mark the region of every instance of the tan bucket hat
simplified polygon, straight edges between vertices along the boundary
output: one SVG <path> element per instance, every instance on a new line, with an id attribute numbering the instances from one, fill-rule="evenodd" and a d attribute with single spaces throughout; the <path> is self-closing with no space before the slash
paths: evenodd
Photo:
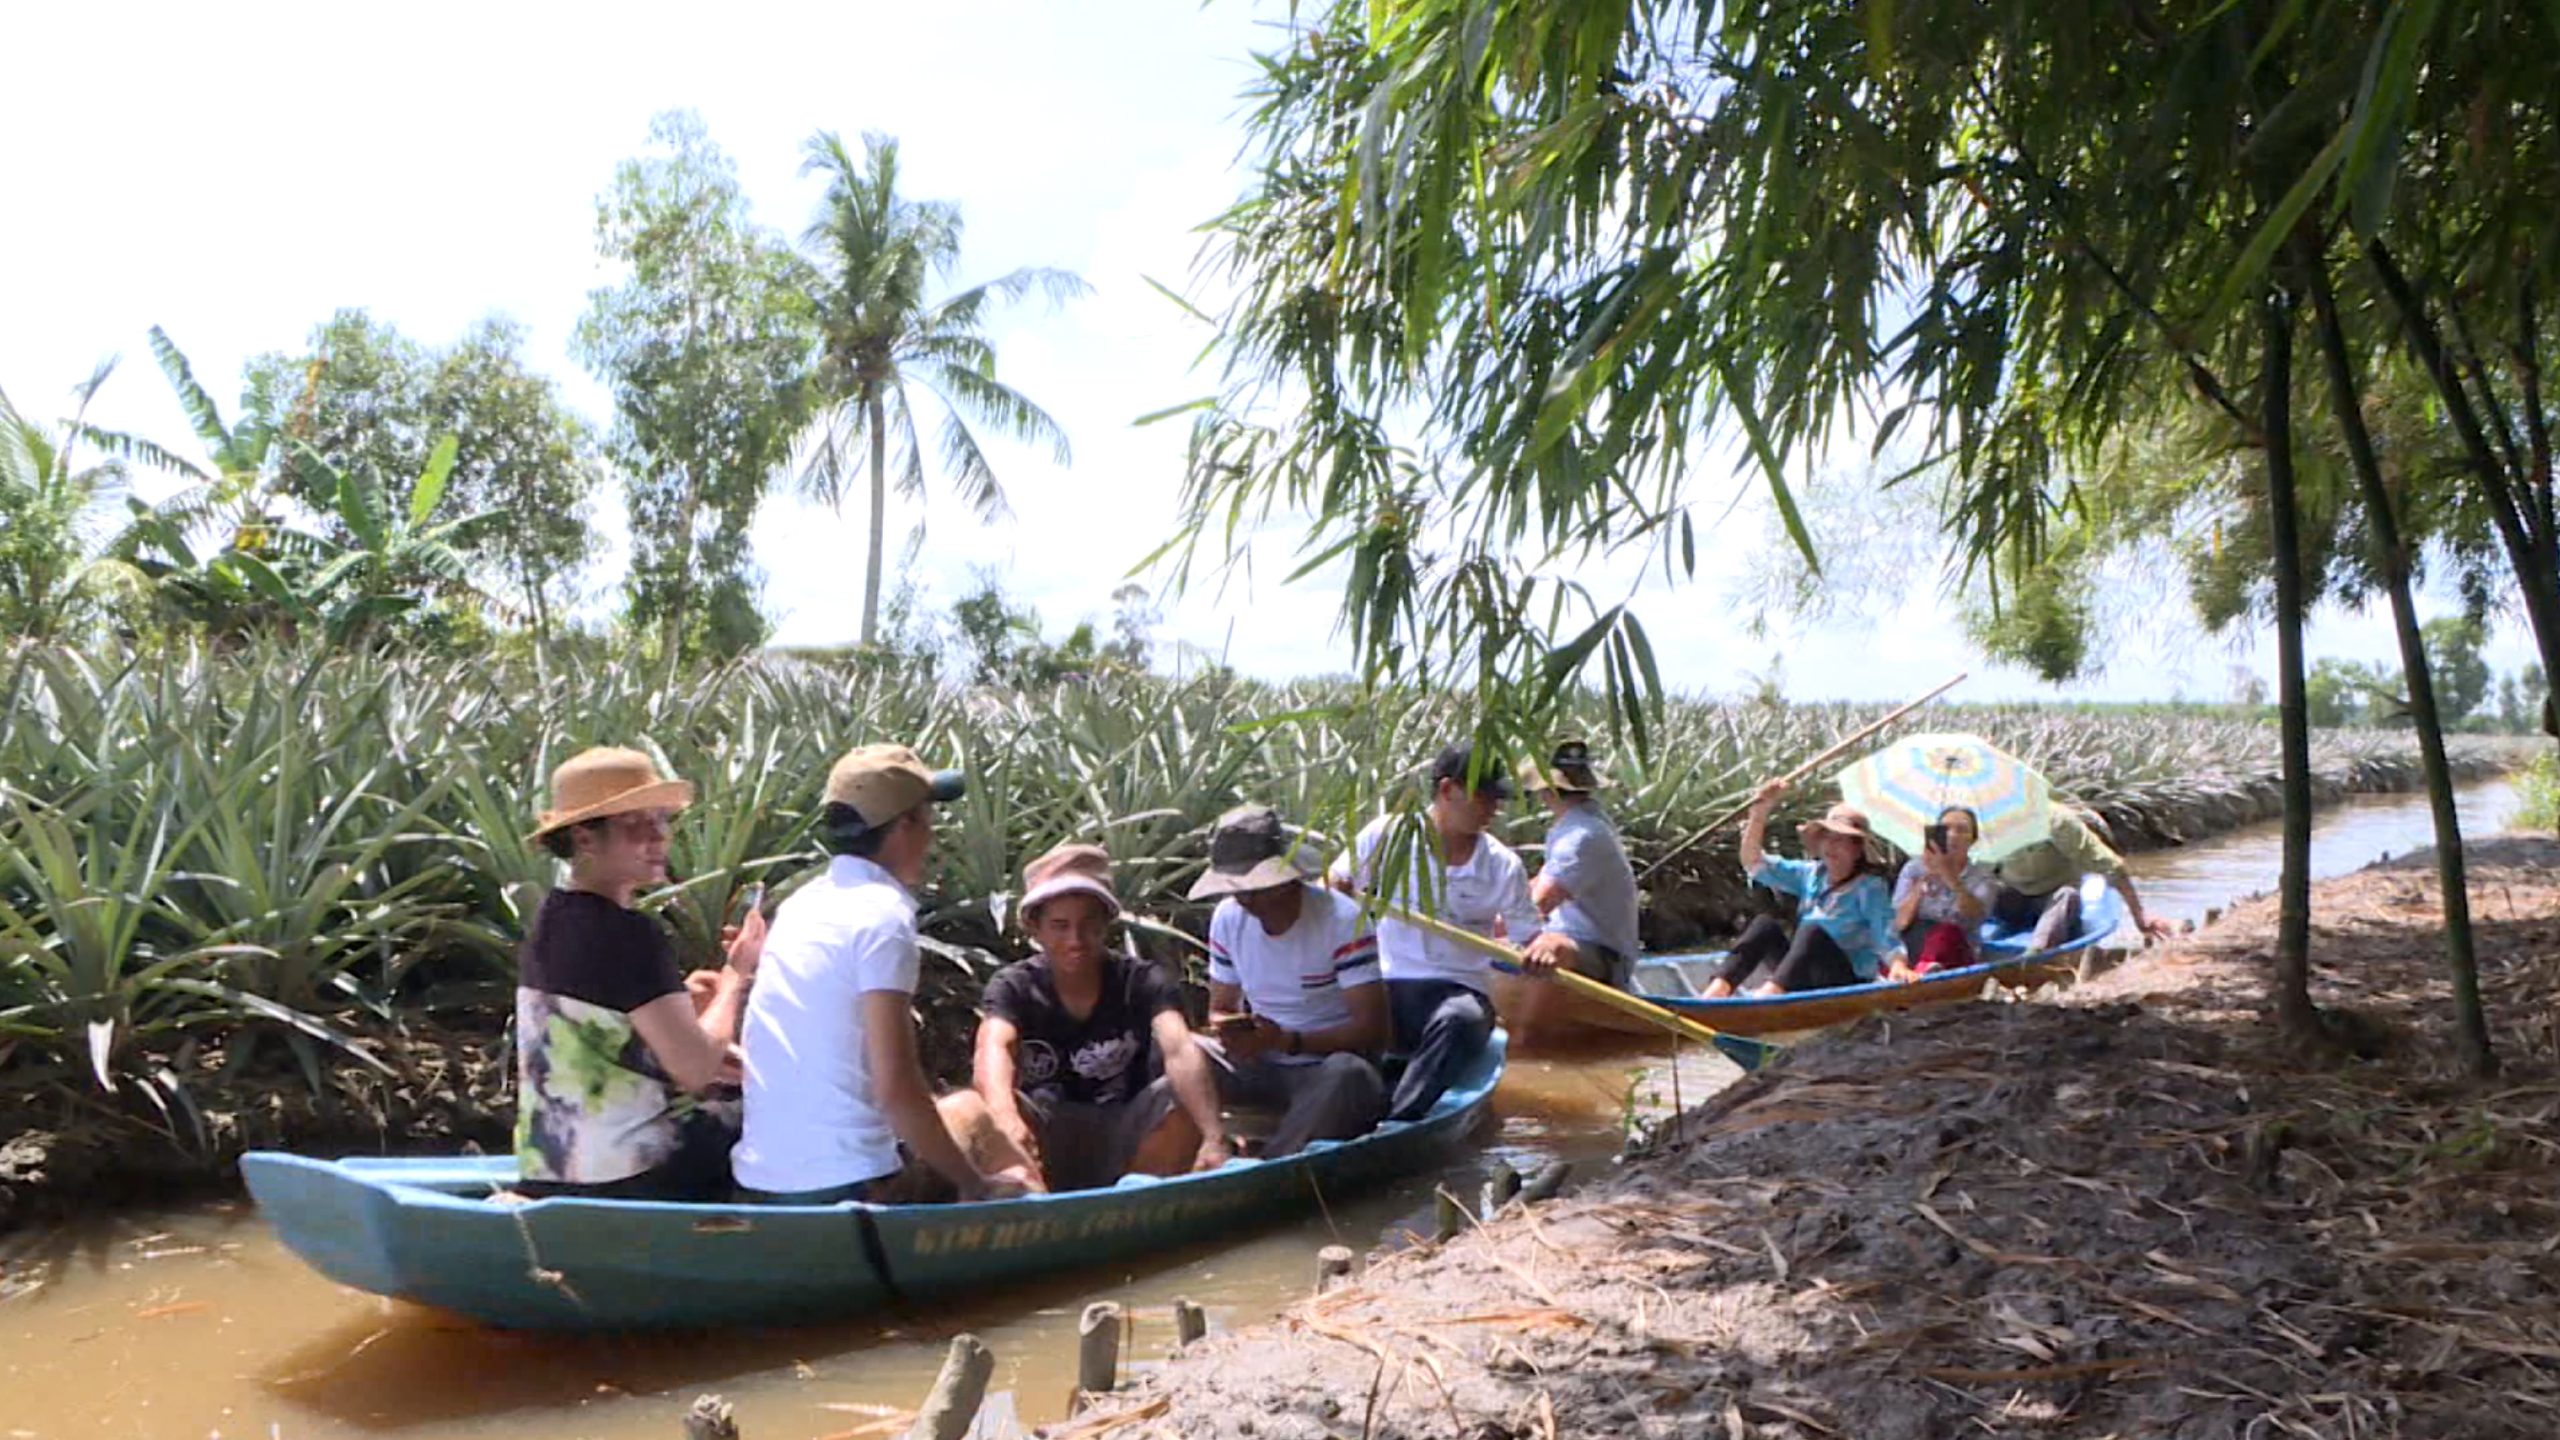
<path id="1" fill-rule="evenodd" d="M 1195 900 L 1268 889 L 1309 879 L 1314 869 L 1304 864 L 1290 843 L 1277 811 L 1268 805 L 1250 804 L 1231 809 L 1217 819 L 1210 836 L 1208 868 L 1189 889 L 1188 898 Z"/>
<path id="2" fill-rule="evenodd" d="M 961 770 L 929 770 L 907 745 L 874 744 L 850 750 L 832 765 L 823 794 L 826 801 L 853 809 L 869 828 L 880 828 L 927 801 L 950 801 L 965 792 L 966 780 Z"/>
<path id="3" fill-rule="evenodd" d="M 1111 860 L 1103 846 L 1086 843 L 1068 843 L 1056 847 L 1029 863 L 1024 872 L 1024 892 L 1018 906 L 1026 927 L 1031 923 L 1039 905 L 1069 893 L 1091 894 L 1102 900 L 1114 917 L 1122 910 L 1111 879 Z"/>
<path id="4" fill-rule="evenodd" d="M 683 810 L 693 802 L 691 783 L 662 776 L 650 756 L 634 749 L 597 746 L 570 757 L 554 770 L 551 783 L 551 807 L 540 814 L 537 827 L 527 838 L 529 843 L 559 829 L 612 815 L 650 810 Z"/>

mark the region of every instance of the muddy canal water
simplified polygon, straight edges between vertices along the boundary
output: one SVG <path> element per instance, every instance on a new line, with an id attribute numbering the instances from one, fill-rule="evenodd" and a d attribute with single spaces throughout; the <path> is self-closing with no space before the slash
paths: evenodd
<path id="1" fill-rule="evenodd" d="M 676 1440 L 684 1405 L 703 1390 L 729 1397 L 748 1440 L 844 1440 L 898 1432 L 892 1418 L 922 1398 L 952 1332 L 975 1330 L 998 1355 L 996 1383 L 1024 1422 L 1057 1418 L 1073 1379 L 1075 1318 L 1088 1300 L 1116 1299 L 1135 1315 L 1133 1358 L 1160 1356 L 1171 1343 L 1170 1305 L 1179 1297 L 1203 1304 L 1217 1328 L 1259 1323 L 1309 1290 L 1318 1247 L 1336 1241 L 1361 1249 L 1431 1226 L 1435 1185 L 1472 1197 L 1495 1159 L 1527 1171 L 1558 1157 L 1595 1169 L 1611 1162 L 1631 1120 L 1709 1095 L 1740 1073 L 1716 1056 L 1637 1052 L 1514 1063 L 1477 1156 L 1451 1172 L 1412 1180 L 1216 1247 L 1167 1254 L 1140 1268 L 1078 1275 L 980 1301 L 814 1329 L 671 1336 L 562 1337 L 498 1332 L 346 1290 L 312 1273 L 274 1242 L 245 1203 L 117 1218 L 0 1239 L 0 1440 Z M 2152 910 L 2184 920 L 2275 884 L 2276 830 L 2257 827 L 2135 861 Z M 2407 796 L 2355 799 L 2321 814 L 2313 863 L 2326 876 L 2430 841 L 2424 800 Z M 2464 793 L 2465 833 L 2495 832 L 2515 806 L 2511 788 L 2495 782 Z"/>

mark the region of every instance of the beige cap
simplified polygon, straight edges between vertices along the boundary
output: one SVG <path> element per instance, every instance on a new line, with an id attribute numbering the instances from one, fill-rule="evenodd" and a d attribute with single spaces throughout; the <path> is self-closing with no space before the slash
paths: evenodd
<path id="1" fill-rule="evenodd" d="M 1056 847 L 1029 863 L 1024 871 L 1024 892 L 1019 906 L 1026 925 L 1031 923 L 1039 906 L 1052 899 L 1070 893 L 1088 893 L 1102 900 L 1111 914 L 1119 914 L 1120 906 L 1111 878 L 1111 860 L 1103 846 L 1086 843 L 1068 843 Z"/>
<path id="2" fill-rule="evenodd" d="M 694 792 L 689 782 L 661 776 L 650 756 L 637 750 L 597 746 L 570 757 L 552 772 L 551 807 L 539 814 L 537 827 L 527 839 L 534 840 L 565 827 L 612 815 L 651 810 L 682 810 L 691 804 Z"/>
<path id="3" fill-rule="evenodd" d="M 929 770 L 908 746 L 892 744 L 861 746 L 845 754 L 831 767 L 824 793 L 826 802 L 851 807 L 869 827 L 880 828 L 927 801 L 949 801 L 965 791 L 965 777 L 960 770 Z"/>

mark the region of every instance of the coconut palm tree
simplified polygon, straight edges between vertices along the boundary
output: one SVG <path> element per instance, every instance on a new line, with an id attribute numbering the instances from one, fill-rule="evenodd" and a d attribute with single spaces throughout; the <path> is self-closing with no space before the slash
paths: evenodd
<path id="1" fill-rule="evenodd" d="M 834 133 L 821 131 L 807 144 L 802 173 L 825 176 L 827 189 L 801 242 L 820 279 L 814 300 L 823 338 L 809 386 L 816 413 L 802 440 L 801 491 L 840 513 L 858 452 L 867 452 L 870 517 L 861 640 L 875 643 L 882 576 L 885 498 L 892 472 L 902 495 L 921 496 L 927 476 L 912 391 L 929 393 L 943 411 L 938 446 L 948 481 L 983 520 L 1006 514 L 1005 495 L 981 447 L 973 423 L 1025 441 L 1046 441 L 1060 464 L 1070 461 L 1065 433 L 1038 405 L 996 378 L 996 355 L 984 331 L 992 307 L 1037 292 L 1056 302 L 1088 291 L 1083 281 L 1062 269 L 1025 268 L 937 300 L 926 297 L 929 284 L 950 271 L 958 259 L 962 226 L 956 206 L 903 199 L 897 193 L 898 145 L 887 136 L 867 135 L 858 159 Z"/>
<path id="2" fill-rule="evenodd" d="M 87 406 L 114 368 L 110 360 L 76 390 L 77 410 L 58 437 L 40 423 L 26 419 L 0 391 L 0 632 L 36 640 L 56 639 L 79 613 L 82 602 L 126 577 L 116 563 L 90 555 L 91 533 L 101 513 L 126 486 L 129 477 L 120 461 L 82 462 L 75 454 Z"/>

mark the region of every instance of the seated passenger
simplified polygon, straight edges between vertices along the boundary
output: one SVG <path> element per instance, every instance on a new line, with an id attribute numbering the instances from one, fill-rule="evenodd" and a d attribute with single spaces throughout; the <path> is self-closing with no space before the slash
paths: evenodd
<path id="1" fill-rule="evenodd" d="M 1545 927 L 1523 953 L 1522 971 L 1540 977 L 1560 966 L 1621 989 L 1628 988 L 1639 947 L 1637 882 L 1617 829 L 1594 797 L 1601 784 L 1584 741 L 1570 740 L 1559 744 L 1545 767 L 1522 762 L 1523 781 L 1551 815 L 1539 873 L 1530 886 L 1531 901 L 1545 918 Z M 1554 986 L 1531 986 L 1521 992 L 1514 1012 L 1506 1017 L 1516 1043 L 1536 1046 L 1564 999 Z"/>
<path id="2" fill-rule="evenodd" d="M 1770 973 L 1751 993 L 1765 995 L 1842 987 L 1873 981 L 1900 949 L 1892 931 L 1893 908 L 1887 885 L 1869 858 L 1870 827 L 1864 813 L 1846 805 L 1833 805 L 1823 818 L 1802 826 L 1799 835 L 1812 859 L 1790 861 L 1766 853 L 1763 847 L 1770 810 L 1787 785 L 1783 779 L 1763 783 L 1746 815 L 1739 856 L 1752 881 L 1799 900 L 1797 924 L 1792 936 L 1781 922 L 1766 916 L 1755 919 L 1729 952 L 1725 966 L 1702 993 L 1708 999 L 1732 995 L 1765 966 Z"/>
<path id="3" fill-rule="evenodd" d="M 1385 1114 L 1385 1086 L 1373 1059 L 1389 1041 L 1390 1025 L 1374 933 L 1356 900 L 1310 883 L 1312 869 L 1300 866 L 1274 809 L 1250 804 L 1221 815 L 1210 838 L 1209 868 L 1188 892 L 1193 900 L 1221 897 L 1209 926 L 1210 1035 L 1198 1038 L 1227 1103 L 1282 1111 L 1279 1126 L 1261 1149 L 1270 1158 L 1293 1154 L 1311 1140 L 1345 1140 L 1372 1129 Z"/>
<path id="4" fill-rule="evenodd" d="M 998 972 L 984 988 L 973 1081 L 1001 1133 L 1028 1156 L 1050 1190 L 1108 1187 L 1128 1172 L 1162 1176 L 1216 1169 L 1232 1157 L 1208 1063 L 1192 1039 L 1177 986 L 1157 965 L 1113 952 L 1107 944 L 1111 924 L 1121 915 L 1106 851 L 1094 844 L 1069 844 L 1055 848 L 1026 867 L 1020 914 L 1039 952 Z"/>
<path id="5" fill-rule="evenodd" d="M 519 1109 L 515 1140 L 522 1194 L 699 1201 L 727 1199 L 736 1103 L 709 1098 L 714 1089 L 734 1082 L 734 1041 L 765 933 L 761 916 L 749 915 L 698 1010 L 659 922 L 631 908 L 642 887 L 664 883 L 670 826 L 693 797 L 689 783 L 661 777 L 650 757 L 637 751 L 598 747 L 569 758 L 552 775 L 551 806 L 530 838 L 569 865 L 565 882 L 545 895 L 522 946 L 517 1003 Z"/>
<path id="6" fill-rule="evenodd" d="M 2082 932 L 2079 884 L 2083 875 L 2104 875 L 2125 897 L 2126 907 L 2146 945 L 2175 932 L 2169 921 L 2148 916 L 2121 855 L 2067 804 L 2051 802 L 2048 838 L 2004 857 L 1992 868 L 1997 887 L 1992 900 L 1992 917 L 2003 929 L 2029 931 L 2028 949 L 2045 950 L 2079 939 Z"/>
<path id="7" fill-rule="evenodd" d="M 1970 808 L 1959 806 L 1946 808 L 1925 836 L 1922 854 L 1907 861 L 1895 885 L 1895 933 L 1901 937 L 1906 960 L 1892 965 L 1889 978 L 1903 980 L 1974 964 L 1979 955 L 1974 936 L 1989 911 L 1997 883 L 1987 869 L 1971 862 L 1971 847 L 1979 832 L 1979 820 Z"/>
<path id="8" fill-rule="evenodd" d="M 1364 826 L 1329 869 L 1329 884 L 1349 894 L 1372 893 L 1399 907 L 1426 913 L 1474 933 L 1536 948 L 1544 924 L 1529 897 L 1525 868 L 1515 852 L 1488 832 L 1511 786 L 1498 767 L 1476 765 L 1470 746 L 1452 745 L 1439 752 L 1430 771 L 1432 794 L 1421 833 L 1393 866 L 1390 836 L 1398 817 L 1383 815 Z M 1490 994 L 1491 962 L 1484 953 L 1388 914 L 1377 927 L 1395 1049 L 1410 1057 L 1391 1094 L 1387 1119 L 1413 1122 L 1424 1117 L 1461 1072 L 1488 1045 L 1495 1020 Z"/>
<path id="9" fill-rule="evenodd" d="M 931 772 L 903 745 L 857 747 L 836 762 L 828 776 L 819 838 L 833 854 L 827 865 L 780 905 L 745 1026 L 746 1115 L 734 1168 L 746 1200 L 775 1204 L 914 1203 L 1001 1198 L 1039 1188 L 1027 1157 L 1008 1144 L 973 1091 L 961 1090 L 936 1101 L 918 1050 L 912 1003 L 920 972 L 913 888 L 922 883 L 935 832 L 934 803 L 960 795 L 964 781 L 957 771 Z"/>

